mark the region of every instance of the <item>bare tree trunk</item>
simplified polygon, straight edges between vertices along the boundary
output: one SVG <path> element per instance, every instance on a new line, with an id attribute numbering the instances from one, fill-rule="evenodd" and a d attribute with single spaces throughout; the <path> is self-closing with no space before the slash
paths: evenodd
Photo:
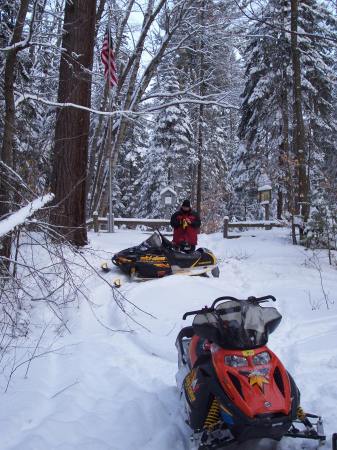
<path id="1" fill-rule="evenodd" d="M 52 189 L 55 196 L 55 206 L 51 216 L 53 224 L 60 227 L 59 231 L 71 242 L 75 245 L 82 246 L 87 243 L 86 220 L 85 210 L 88 149 L 88 140 L 90 116 L 88 112 L 80 109 L 72 108 L 60 108 L 56 124 L 52 184 Z M 60 75 L 58 95 L 58 103 L 69 102 L 83 106 L 90 107 L 91 99 L 91 72 L 93 61 L 93 54 L 96 12 L 96 0 L 81 1 L 77 0 L 67 0 L 65 5 L 64 28 L 62 43 L 62 56 L 60 66 Z"/>
<path id="2" fill-rule="evenodd" d="M 202 177 L 203 155 L 204 136 L 203 135 L 204 110 L 204 106 L 201 102 L 199 105 L 198 124 L 198 135 L 197 139 L 198 151 L 197 181 L 196 198 L 196 208 L 199 215 L 201 214 L 202 192 Z M 204 72 L 204 38 L 203 34 L 200 35 L 199 52 L 200 56 L 199 63 L 199 76 L 200 84 L 199 93 L 200 97 L 203 97 L 205 93 Z M 203 26 L 204 25 L 206 0 L 201 0 L 200 5 L 200 25 Z"/>
<path id="3" fill-rule="evenodd" d="M 281 220 L 282 219 L 283 207 L 283 193 L 281 189 L 278 189 L 277 196 L 277 219 Z"/>
<path id="4" fill-rule="evenodd" d="M 99 0 L 99 2 L 96 13 L 95 24 L 95 35 L 97 38 L 97 33 L 102 16 L 104 11 L 106 0 Z"/>
<path id="5" fill-rule="evenodd" d="M 8 51 L 5 64 L 4 77 L 4 88 L 5 110 L 3 140 L 1 149 L 0 160 L 10 167 L 13 167 L 13 144 L 15 132 L 15 114 L 14 91 L 14 86 L 16 74 L 17 54 L 21 47 L 17 47 Z M 20 7 L 13 32 L 13 36 L 10 44 L 11 46 L 21 41 L 23 28 L 27 13 L 29 4 L 29 0 L 21 0 Z M 0 220 L 10 212 L 10 207 L 11 201 L 10 194 L 10 190 L 3 176 L 0 176 Z M 11 236 L 7 235 L 1 239 L 0 246 L 0 257 L 10 258 L 11 248 Z M 9 264 L 4 265 L 8 268 Z"/>
<path id="6" fill-rule="evenodd" d="M 302 106 L 301 68 L 300 57 L 300 52 L 298 46 L 298 37 L 297 33 L 298 29 L 298 0 L 291 0 L 291 48 L 292 56 L 293 78 L 294 112 L 294 126 L 293 149 L 297 158 L 297 179 L 298 184 L 297 189 L 298 196 L 296 200 L 296 212 L 301 214 L 305 222 L 307 221 L 309 215 L 308 192 L 308 183 L 306 169 L 306 148 L 304 124 Z"/>
<path id="7" fill-rule="evenodd" d="M 203 155 L 203 115 L 204 109 L 202 104 L 199 105 L 198 129 L 198 136 L 197 140 L 198 152 L 197 178 L 196 201 L 196 208 L 198 213 L 201 214 L 202 190 L 202 177 Z M 200 97 L 204 94 L 200 92 Z"/>
<path id="8" fill-rule="evenodd" d="M 90 217 L 95 209 L 95 202 L 98 179 L 98 177 L 101 171 L 101 164 L 104 150 L 106 146 L 105 143 L 107 131 L 105 124 L 104 116 L 100 114 L 94 133 L 91 145 L 88 169 L 87 195 L 87 199 L 90 192 L 89 212 L 88 213 Z M 106 111 L 109 103 L 109 92 L 108 83 L 105 83 L 102 102 L 101 103 L 101 110 Z"/>
<path id="9" fill-rule="evenodd" d="M 290 148 L 289 141 L 290 137 L 289 132 L 289 110 L 288 87 L 287 60 L 284 58 L 282 62 L 282 83 L 281 87 L 280 100 L 282 115 L 282 142 L 280 148 L 280 166 L 284 176 L 284 186 L 286 189 L 286 203 L 283 194 L 282 197 L 283 208 L 287 207 L 287 208 L 291 215 L 292 239 L 293 244 L 297 245 L 296 232 L 294 224 L 295 204 L 294 181 L 292 175 L 293 170 L 292 163 L 290 156 Z M 288 15 L 289 0 L 283 0 L 283 21 L 282 25 L 284 31 L 287 28 L 286 20 Z M 285 33 L 283 30 L 282 35 L 282 41 L 285 45 L 287 41 Z M 282 212 L 281 208 L 278 204 L 278 217 L 280 220 Z M 284 52 L 288 51 L 287 47 L 285 47 Z"/>
<path id="10" fill-rule="evenodd" d="M 194 164 L 192 167 L 191 172 L 192 172 L 191 181 L 191 203 L 194 204 L 196 203 L 196 187 L 197 169 L 197 165 Z"/>

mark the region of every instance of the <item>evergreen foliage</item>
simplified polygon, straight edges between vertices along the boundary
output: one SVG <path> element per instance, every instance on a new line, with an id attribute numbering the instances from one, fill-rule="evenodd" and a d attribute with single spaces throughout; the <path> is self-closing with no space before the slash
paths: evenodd
<path id="1" fill-rule="evenodd" d="M 272 180 L 275 192 L 286 198 L 285 204 L 281 205 L 284 215 L 289 210 L 293 188 L 296 183 L 295 171 L 296 159 L 293 137 L 293 90 L 290 37 L 284 30 L 289 29 L 290 15 L 289 1 L 279 2 L 275 0 L 268 0 L 260 21 L 254 22 L 249 31 L 250 37 L 245 50 L 245 85 L 241 110 L 242 113 L 238 133 L 242 143 L 241 151 L 237 156 L 237 174 L 241 188 L 244 192 L 257 186 L 258 178 L 262 171 L 266 171 Z M 336 21 L 325 3 L 314 0 L 302 0 L 299 5 L 299 42 L 304 122 L 306 139 L 306 169 L 310 179 L 310 191 L 309 202 L 313 205 L 325 177 L 326 163 L 336 151 L 336 104 L 332 101 L 335 88 L 335 75 L 333 53 L 330 41 L 316 36 L 324 36 L 336 39 Z"/>

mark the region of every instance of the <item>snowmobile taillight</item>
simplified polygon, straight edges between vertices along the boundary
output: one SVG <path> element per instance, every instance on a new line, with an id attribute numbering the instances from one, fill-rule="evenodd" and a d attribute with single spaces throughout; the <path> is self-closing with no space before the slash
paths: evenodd
<path id="1" fill-rule="evenodd" d="M 225 356 L 225 364 L 232 367 L 244 367 L 248 366 L 248 360 L 244 357 L 243 357 L 236 355 L 232 355 L 228 356 Z"/>
<path id="2" fill-rule="evenodd" d="M 268 352 L 261 352 L 253 357 L 253 364 L 256 365 L 265 365 L 269 363 L 271 358 Z"/>

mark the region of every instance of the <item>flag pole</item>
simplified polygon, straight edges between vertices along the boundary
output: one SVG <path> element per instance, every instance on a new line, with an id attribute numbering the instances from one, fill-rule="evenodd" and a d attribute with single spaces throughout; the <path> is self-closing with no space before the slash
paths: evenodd
<path id="1" fill-rule="evenodd" d="M 109 117 L 108 134 L 109 156 L 109 201 L 109 213 L 108 228 L 108 232 L 110 233 L 114 232 L 113 225 L 112 216 L 113 212 L 112 207 L 112 154 L 112 121 L 111 116 Z M 110 97 L 109 101 L 111 106 L 111 104 L 112 96 L 110 92 L 109 98 Z"/>
<path id="2" fill-rule="evenodd" d="M 109 175 L 108 173 L 109 183 L 108 200 L 109 204 L 108 213 L 109 214 L 108 221 L 108 232 L 113 234 L 114 230 L 113 222 L 112 193 L 112 169 L 113 171 L 112 164 L 112 117 L 110 114 L 108 124 L 108 137 L 109 159 Z M 111 65 L 111 59 L 110 61 L 111 55 L 110 49 L 111 43 L 111 10 L 109 6 L 108 32 L 109 47 L 108 50 L 108 74 L 107 81 L 109 85 L 109 99 L 110 113 L 112 110 L 112 85 L 110 63 Z"/>

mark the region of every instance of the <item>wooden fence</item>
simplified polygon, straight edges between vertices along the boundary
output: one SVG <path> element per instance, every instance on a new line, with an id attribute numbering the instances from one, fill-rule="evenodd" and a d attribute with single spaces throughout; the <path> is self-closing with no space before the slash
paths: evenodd
<path id="1" fill-rule="evenodd" d="M 284 227 L 288 225 L 285 222 L 277 220 L 278 221 L 253 221 L 245 222 L 247 221 L 235 222 L 229 222 L 229 218 L 225 216 L 224 220 L 223 229 L 223 237 L 227 239 L 232 237 L 230 236 L 229 235 L 229 229 L 232 228 L 244 229 L 245 228 L 263 228 L 266 230 L 270 230 L 274 227 Z"/>
<path id="2" fill-rule="evenodd" d="M 243 221 L 237 222 L 229 222 L 229 218 L 225 216 L 223 227 L 223 238 L 232 238 L 229 235 L 229 229 L 239 228 L 237 229 L 252 228 L 263 228 L 270 231 L 273 227 L 284 227 L 288 225 L 282 221 L 251 221 L 247 222 Z M 141 225 L 152 229 L 156 229 L 160 227 L 168 227 L 171 221 L 167 219 L 151 219 L 129 218 L 112 217 L 113 231 L 115 226 L 124 225 L 131 228 Z M 107 217 L 99 217 L 98 214 L 93 214 L 93 217 L 87 221 L 88 229 L 92 229 L 96 232 L 107 230 L 108 221 Z"/>
<path id="3" fill-rule="evenodd" d="M 171 220 L 165 219 L 150 219 L 128 218 L 121 218 L 112 216 L 112 227 L 114 231 L 114 226 L 126 225 L 127 227 L 134 228 L 139 225 L 142 225 L 152 229 L 156 229 L 160 227 L 169 226 Z M 107 230 L 108 221 L 108 217 L 99 217 L 98 214 L 93 214 L 93 217 L 86 222 L 89 230 L 93 228 L 94 232 L 98 232 L 102 230 Z"/>

